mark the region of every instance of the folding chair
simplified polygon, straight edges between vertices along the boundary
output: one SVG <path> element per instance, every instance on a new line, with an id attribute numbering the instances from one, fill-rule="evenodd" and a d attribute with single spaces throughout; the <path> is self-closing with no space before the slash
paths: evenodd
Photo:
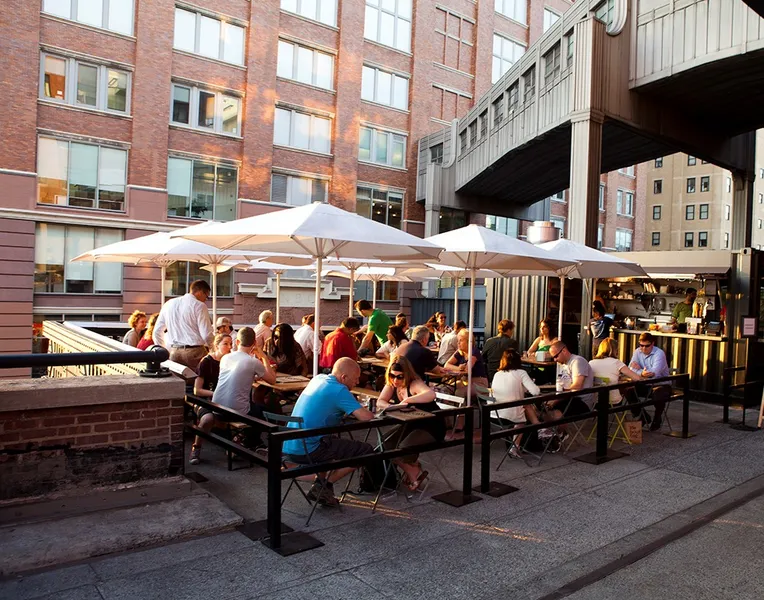
<path id="1" fill-rule="evenodd" d="M 298 425 L 297 429 L 303 429 L 304 421 L 302 417 L 288 416 L 263 411 L 263 417 L 267 422 L 278 425 L 278 431 L 285 431 L 293 429 L 288 427 L 288 423 L 293 423 Z M 306 527 L 308 527 L 319 501 L 311 502 L 306 493 L 297 481 L 297 478 L 291 478 L 290 483 L 281 501 L 281 505 L 283 505 L 294 484 L 308 503 L 312 508 L 306 522 Z M 282 452 L 281 464 L 283 469 L 299 466 L 298 464 L 287 460 Z M 305 450 L 305 455 L 308 461 L 307 465 L 314 466 L 307 448 L 306 438 L 302 438 L 301 441 Z M 318 488 L 318 496 L 319 498 L 323 490 L 323 483 Z M 327 481 L 330 473 L 327 473 Z"/>
<path id="2" fill-rule="evenodd" d="M 439 392 L 436 392 L 436 403 L 440 409 L 447 410 L 461 408 L 466 405 L 466 399 L 456 396 Z M 440 476 L 450 489 L 454 487 L 444 472 L 442 463 L 445 458 L 445 453 L 441 451 L 437 453 L 437 458 L 430 463 L 433 469 L 437 471 Z M 458 424 L 458 418 L 453 417 L 453 424 L 450 430 L 451 434 L 454 435 Z M 431 481 L 429 478 L 426 484 L 421 491 L 422 496 L 424 494 Z"/>
<path id="3" fill-rule="evenodd" d="M 627 411 L 621 411 L 609 415 L 608 424 L 608 435 L 610 438 L 608 446 L 611 448 L 616 439 L 621 439 L 629 445 L 633 445 L 625 429 Z M 594 424 L 586 440 L 588 442 L 592 441 L 596 436 L 597 428 L 597 422 L 596 418 Z M 622 406 L 626 401 L 622 397 L 621 401 L 614 403 L 611 400 L 610 407 Z M 615 423 L 615 430 L 611 429 Z"/>
<path id="4" fill-rule="evenodd" d="M 509 435 L 504 439 L 507 444 L 506 451 L 498 465 L 496 470 L 499 470 L 513 449 L 519 454 L 522 452 L 539 459 L 539 464 L 543 454 L 540 455 L 527 450 L 520 445 L 519 447 L 514 440 L 516 435 Z M 491 420 L 491 425 L 503 429 L 518 425 L 522 425 L 525 423 L 517 423 L 497 416 Z M 495 403 L 496 399 L 489 394 L 478 393 L 477 397 L 479 406 L 484 406 Z M 528 437 L 527 434 L 524 436 L 527 442 Z M 527 460 L 523 459 L 527 464 Z"/>

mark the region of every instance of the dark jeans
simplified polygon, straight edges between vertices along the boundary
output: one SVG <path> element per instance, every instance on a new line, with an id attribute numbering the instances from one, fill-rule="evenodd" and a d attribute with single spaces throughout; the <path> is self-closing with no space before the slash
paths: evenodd
<path id="1" fill-rule="evenodd" d="M 634 404 L 640 402 L 640 398 L 644 398 L 649 396 L 652 388 L 652 399 L 655 400 L 655 410 L 654 419 L 660 420 L 665 409 L 665 405 L 671 394 L 671 387 L 666 385 L 660 385 L 652 386 L 646 383 L 637 383 L 635 387 L 625 390 L 623 394 L 627 404 Z M 632 413 L 636 418 L 640 415 L 641 409 L 632 409 Z"/>

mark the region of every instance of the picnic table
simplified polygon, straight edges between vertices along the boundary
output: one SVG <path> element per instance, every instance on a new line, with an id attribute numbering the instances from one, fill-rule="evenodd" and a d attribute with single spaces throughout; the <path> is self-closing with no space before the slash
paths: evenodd
<path id="1" fill-rule="evenodd" d="M 387 368 L 390 360 L 378 358 L 374 356 L 366 356 L 358 359 L 359 365 L 364 366 Z"/>
<path id="2" fill-rule="evenodd" d="M 259 380 L 252 384 L 256 387 L 261 386 L 269 387 L 278 392 L 300 392 L 304 390 L 310 382 L 310 378 L 298 375 L 292 375 L 280 373 L 276 373 L 276 384 L 271 384 L 263 380 Z"/>

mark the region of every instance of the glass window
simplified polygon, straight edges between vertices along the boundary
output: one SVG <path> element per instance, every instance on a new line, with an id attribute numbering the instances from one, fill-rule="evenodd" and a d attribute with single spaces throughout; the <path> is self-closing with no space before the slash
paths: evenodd
<path id="1" fill-rule="evenodd" d="M 430 162 L 434 164 L 443 164 L 443 144 L 441 143 L 435 145 L 430 148 Z"/>
<path id="2" fill-rule="evenodd" d="M 726 191 L 727 193 L 731 193 L 732 189 L 732 181 L 730 177 L 727 177 L 726 180 Z"/>
<path id="3" fill-rule="evenodd" d="M 635 174 L 635 170 L 633 165 L 631 166 L 624 167 L 619 169 L 618 172 L 625 175 L 633 177 Z"/>
<path id="4" fill-rule="evenodd" d="M 176 8 L 175 12 L 174 35 L 173 48 L 193 53 L 234 64 L 244 65 L 244 49 L 245 29 L 241 26 L 187 10 Z"/>
<path id="5" fill-rule="evenodd" d="M 553 24 L 559 20 L 560 16 L 559 14 L 545 7 L 544 12 L 543 31 L 546 32 Z"/>
<path id="6" fill-rule="evenodd" d="M 133 0 L 43 0 L 43 11 L 62 18 L 73 20 L 91 26 L 106 29 L 131 36 L 133 29 Z"/>
<path id="7" fill-rule="evenodd" d="M 103 7 L 102 0 L 77 0 L 77 21 L 93 26 L 100 27 L 103 23 Z"/>
<path id="8" fill-rule="evenodd" d="M 661 220 L 662 206 L 654 206 L 653 209 L 653 220 Z"/>
<path id="9" fill-rule="evenodd" d="M 706 192 L 710 191 L 710 177 L 708 176 L 703 176 L 700 180 L 700 184 L 701 186 L 700 191 L 702 192 Z"/>
<path id="10" fill-rule="evenodd" d="M 495 0 L 495 11 L 520 23 L 527 24 L 527 4 L 526 0 Z"/>
<path id="11" fill-rule="evenodd" d="M 127 92 L 128 78 L 126 73 L 112 69 L 107 69 L 107 108 L 111 110 L 122 112 L 126 112 L 127 108 Z"/>
<path id="12" fill-rule="evenodd" d="M 65 205 L 68 204 L 68 172 L 69 146 L 68 142 L 54 139 L 41 137 L 38 141 L 38 203 Z"/>
<path id="13" fill-rule="evenodd" d="M 564 218 L 552 216 L 550 220 L 554 225 L 554 226 L 560 230 L 560 238 L 564 237 L 565 233 L 565 220 Z"/>
<path id="14" fill-rule="evenodd" d="M 222 60 L 235 64 L 244 65 L 244 28 L 228 23 L 222 23 L 223 45 L 223 53 Z"/>
<path id="15" fill-rule="evenodd" d="M 219 20 L 210 18 L 200 14 L 199 20 L 198 53 L 204 56 L 215 58 L 220 58 L 221 24 Z"/>
<path id="16" fill-rule="evenodd" d="M 121 210 L 124 204 L 127 175 L 126 168 L 126 153 L 122 150 L 103 147 L 100 151 L 98 174 L 98 204 L 99 208 L 111 210 Z"/>
<path id="17" fill-rule="evenodd" d="M 371 129 L 362 127 L 360 128 L 359 151 L 359 160 L 367 161 L 371 161 L 371 149 L 372 131 Z"/>
<path id="18" fill-rule="evenodd" d="M 320 22 L 332 26 L 336 26 L 336 0 L 281 0 L 281 9 L 298 14 L 306 18 Z"/>
<path id="19" fill-rule="evenodd" d="M 124 113 L 128 113 L 130 78 L 130 73 L 104 66 L 83 63 L 73 58 L 56 57 L 43 52 L 41 59 L 41 75 L 40 98 L 59 100 L 71 104 L 102 110 Z M 67 90 L 67 81 L 73 82 Z"/>
<path id="20" fill-rule="evenodd" d="M 632 245 L 633 231 L 625 229 L 616 229 L 615 238 L 615 245 L 616 251 L 631 251 Z"/>
<path id="21" fill-rule="evenodd" d="M 730 233 L 724 233 L 724 247 L 725 249 L 729 248 Z"/>
<path id="22" fill-rule="evenodd" d="M 695 218 L 695 206 L 693 205 L 687 205 L 685 208 L 685 216 L 686 220 L 694 220 Z"/>
<path id="23" fill-rule="evenodd" d="M 556 44 L 553 48 L 544 55 L 545 71 L 545 81 L 547 84 L 554 80 L 561 72 L 561 44 Z"/>
<path id="24" fill-rule="evenodd" d="M 727 204 L 726 204 L 724 208 L 725 221 L 729 221 L 730 220 L 731 212 L 731 206 Z"/>
<path id="25" fill-rule="evenodd" d="M 131 35 L 133 31 L 133 2 L 130 0 L 109 0 L 108 5 L 108 22 L 107 29 L 128 35 Z"/>
<path id="26" fill-rule="evenodd" d="M 512 65 L 524 54 L 526 47 L 523 45 L 498 34 L 494 33 L 493 38 L 492 80 L 493 84 L 509 70 Z"/>
<path id="27" fill-rule="evenodd" d="M 443 233 L 464 227 L 468 224 L 467 214 L 465 211 L 449 208 L 441 208 L 439 215 L 439 233 Z"/>
<path id="28" fill-rule="evenodd" d="M 195 160 L 170 157 L 168 161 L 168 216 L 199 218 L 203 219 L 230 220 L 234 218 L 238 186 L 238 173 L 237 168 Z"/>
<path id="29" fill-rule="evenodd" d="M 98 68 L 94 66 L 79 64 L 77 70 L 77 103 L 95 107 L 97 103 L 97 86 Z"/>
<path id="30" fill-rule="evenodd" d="M 328 194 L 328 181 L 320 179 L 273 173 L 271 185 L 271 201 L 298 206 L 309 204 L 313 202 L 326 202 Z"/>
<path id="31" fill-rule="evenodd" d="M 707 247 L 708 245 L 708 232 L 699 232 L 698 235 L 698 247 Z"/>
<path id="32" fill-rule="evenodd" d="M 196 24 L 197 14 L 179 8 L 175 8 L 174 36 L 174 48 L 190 52 L 195 52 Z"/>
<path id="33" fill-rule="evenodd" d="M 655 168 L 662 168 L 663 164 L 663 157 L 660 157 L 655 159 L 655 163 L 654 164 Z"/>
<path id="34" fill-rule="evenodd" d="M 604 224 L 599 224 L 598 228 L 597 249 L 601 250 L 603 246 L 604 234 Z"/>
<path id="35" fill-rule="evenodd" d="M 172 121 L 176 123 L 190 124 L 190 111 L 191 89 L 183 86 L 175 85 L 173 87 L 173 96 Z"/>
<path id="36" fill-rule="evenodd" d="M 198 108 L 197 127 L 214 128 L 215 106 L 215 94 L 203 91 L 200 91 L 198 97 Z"/>
<path id="37" fill-rule="evenodd" d="M 274 144 L 304 149 L 328 154 L 331 150 L 331 119 L 321 117 L 279 107 L 276 111 L 276 116 L 274 128 Z"/>
<path id="38" fill-rule="evenodd" d="M 523 76 L 523 84 L 524 90 L 523 99 L 524 103 L 529 103 L 534 99 L 535 91 L 535 67 L 531 67 Z"/>
<path id="39" fill-rule="evenodd" d="M 656 194 L 661 194 L 662 192 L 662 180 L 658 179 L 660 180 L 654 180 L 654 188 L 653 193 Z"/>
<path id="40" fill-rule="evenodd" d="M 328 54 L 280 40 L 278 47 L 277 76 L 328 89 L 332 89 L 333 81 L 333 57 Z"/>
<path id="41" fill-rule="evenodd" d="M 652 236 L 651 245 L 654 246 L 659 246 L 660 244 L 660 232 L 652 232 Z"/>
<path id="42" fill-rule="evenodd" d="M 504 118 L 504 96 L 503 94 L 493 101 L 492 105 L 493 109 L 493 126 L 496 127 L 501 124 Z"/>
<path id="43" fill-rule="evenodd" d="M 692 178 L 687 178 L 687 185 L 686 187 L 687 193 L 695 193 L 696 189 L 696 178 L 694 177 L 690 177 Z"/>
<path id="44" fill-rule="evenodd" d="M 87 208 L 96 208 L 96 193 L 98 181 L 98 157 L 99 147 L 71 142 L 70 148 L 69 191 L 69 205 Z"/>
<path id="45" fill-rule="evenodd" d="M 365 186 L 358 186 L 357 193 L 356 213 L 366 218 L 370 218 L 374 220 L 400 229 L 401 225 L 401 219 L 403 195 L 401 193 L 367 187 Z"/>
<path id="46" fill-rule="evenodd" d="M 222 96 L 222 132 L 237 135 L 239 134 L 239 119 L 240 99 L 228 96 Z"/>
<path id="47" fill-rule="evenodd" d="M 408 109 L 408 79 L 400 76 L 389 73 L 373 67 L 364 66 L 362 70 L 362 99 L 376 102 L 404 110 Z"/>
<path id="48" fill-rule="evenodd" d="M 605 188 L 604 184 L 600 184 L 599 188 L 598 199 L 598 207 L 600 211 L 604 211 L 605 209 Z"/>
<path id="49" fill-rule="evenodd" d="M 219 133 L 231 135 L 240 135 L 240 110 L 241 102 L 239 98 L 223 94 L 177 84 L 173 84 L 172 89 L 173 104 L 171 118 L 172 123 L 184 124 L 196 128 L 201 128 Z"/>
<path id="50" fill-rule="evenodd" d="M 614 0 L 603 0 L 604 1 L 594 9 L 594 14 L 595 18 L 603 22 L 608 26 L 612 24 L 614 17 Z"/>
<path id="51" fill-rule="evenodd" d="M 43 0 L 43 11 L 47 13 L 67 19 L 71 19 L 71 0 Z"/>
<path id="52" fill-rule="evenodd" d="M 75 257 L 94 248 L 123 240 L 123 232 L 117 229 L 68 226 L 46 223 L 37 223 L 35 234 L 35 260 L 34 293 L 122 293 L 122 264 L 115 263 L 69 262 Z"/>
<path id="53" fill-rule="evenodd" d="M 365 38 L 397 49 L 406 52 L 410 52 L 411 38 L 411 27 L 412 7 L 411 0 L 366 0 L 364 31 Z"/>
<path id="54" fill-rule="evenodd" d="M 687 158 L 687 164 L 688 166 L 692 166 L 696 165 L 697 161 L 696 157 L 688 155 Z"/>
<path id="55" fill-rule="evenodd" d="M 700 204 L 699 207 L 699 219 L 704 220 L 709 218 L 709 204 Z"/>
<path id="56" fill-rule="evenodd" d="M 396 167 L 405 167 L 406 137 L 402 135 L 366 127 L 360 127 L 359 150 L 358 160 Z M 370 152 L 373 147 L 374 151 Z"/>
<path id="57" fill-rule="evenodd" d="M 166 268 L 165 276 L 167 281 L 171 282 L 166 295 L 173 296 L 177 296 L 182 295 L 187 292 L 191 283 L 196 280 L 203 280 L 211 285 L 211 273 L 203 268 L 203 264 L 191 262 L 177 261 Z M 233 270 L 217 274 L 217 297 L 233 297 Z"/>
<path id="58" fill-rule="evenodd" d="M 48 55 L 44 55 L 44 68 L 43 97 L 66 101 L 66 60 Z"/>

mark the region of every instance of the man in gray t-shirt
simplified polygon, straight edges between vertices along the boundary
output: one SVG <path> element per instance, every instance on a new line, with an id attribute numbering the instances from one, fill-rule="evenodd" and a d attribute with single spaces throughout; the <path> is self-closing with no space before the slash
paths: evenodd
<path id="1" fill-rule="evenodd" d="M 551 357 L 557 363 L 559 376 L 563 383 L 564 391 L 573 391 L 593 387 L 593 372 L 588 362 L 582 357 L 571 353 L 563 342 L 557 341 L 550 346 Z M 564 399 L 547 402 L 548 408 L 547 416 L 551 420 L 555 420 L 565 416 L 571 416 L 590 412 L 593 408 L 596 401 L 596 394 L 583 394 L 582 395 Z M 560 428 L 564 430 L 565 426 L 561 424 Z"/>

